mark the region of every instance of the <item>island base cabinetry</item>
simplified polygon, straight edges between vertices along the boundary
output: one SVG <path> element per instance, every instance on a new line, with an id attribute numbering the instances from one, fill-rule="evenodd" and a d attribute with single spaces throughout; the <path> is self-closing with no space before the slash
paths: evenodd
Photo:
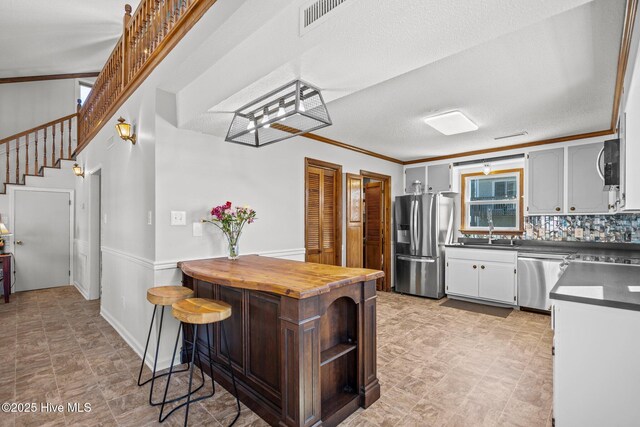
<path id="1" fill-rule="evenodd" d="M 219 299 L 232 305 L 233 315 L 225 323 L 230 349 L 231 360 L 241 401 L 271 425 L 292 426 L 331 426 L 339 424 L 359 407 L 368 407 L 380 397 L 380 390 L 376 370 L 376 280 L 370 280 L 338 288 L 326 293 L 302 299 L 271 293 L 225 286 L 196 279 L 184 274 L 183 279 L 184 286 L 194 289 L 197 297 Z M 227 352 L 220 334 L 220 324 L 215 324 L 211 332 L 211 353 L 214 363 L 214 379 L 228 390 L 232 389 L 226 356 Z M 198 344 L 206 348 L 207 339 L 205 328 L 199 328 Z M 201 364 L 209 375 L 206 355 L 201 354 Z M 185 338 L 190 339 L 191 329 L 185 326 Z M 187 361 L 186 350 L 181 359 Z"/>

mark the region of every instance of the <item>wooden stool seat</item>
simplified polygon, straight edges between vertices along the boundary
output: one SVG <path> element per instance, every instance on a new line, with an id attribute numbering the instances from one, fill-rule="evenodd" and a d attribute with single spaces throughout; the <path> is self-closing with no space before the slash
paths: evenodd
<path id="1" fill-rule="evenodd" d="M 222 301 L 202 298 L 188 298 L 172 304 L 172 313 L 175 318 L 182 322 L 190 324 L 206 324 L 219 322 L 231 316 L 232 310 L 230 305 Z"/>
<path id="2" fill-rule="evenodd" d="M 168 306 L 183 300 L 194 296 L 194 291 L 184 286 L 161 286 L 148 289 L 147 294 L 147 300 L 151 303 L 155 305 Z"/>

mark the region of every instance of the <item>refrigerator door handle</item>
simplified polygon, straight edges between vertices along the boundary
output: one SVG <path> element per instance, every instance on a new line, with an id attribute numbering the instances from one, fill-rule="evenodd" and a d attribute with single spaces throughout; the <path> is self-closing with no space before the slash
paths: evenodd
<path id="1" fill-rule="evenodd" d="M 416 258 L 405 256 L 399 255 L 396 257 L 400 260 L 412 262 L 423 263 L 434 263 L 436 259 L 430 258 Z"/>
<path id="2" fill-rule="evenodd" d="M 414 253 L 416 249 L 415 228 L 416 227 L 415 220 L 415 211 L 416 203 L 415 199 L 411 199 L 411 212 L 409 215 L 409 236 L 411 239 L 410 253 Z"/>

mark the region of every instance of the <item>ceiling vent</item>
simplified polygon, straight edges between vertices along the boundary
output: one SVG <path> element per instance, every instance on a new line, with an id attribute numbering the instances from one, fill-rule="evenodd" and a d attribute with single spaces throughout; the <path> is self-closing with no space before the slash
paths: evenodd
<path id="1" fill-rule="evenodd" d="M 326 20 L 336 8 L 346 3 L 351 3 L 356 0 L 314 0 L 307 3 L 300 8 L 300 34 L 301 36 Z"/>

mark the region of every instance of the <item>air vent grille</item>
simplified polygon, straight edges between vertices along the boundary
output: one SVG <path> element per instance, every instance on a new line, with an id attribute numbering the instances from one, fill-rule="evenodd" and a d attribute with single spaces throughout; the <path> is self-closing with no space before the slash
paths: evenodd
<path id="1" fill-rule="evenodd" d="M 339 6 L 347 2 L 349 0 L 315 0 L 312 2 L 307 4 L 300 9 L 300 30 L 302 34 L 324 20 L 323 18 L 330 12 Z"/>

